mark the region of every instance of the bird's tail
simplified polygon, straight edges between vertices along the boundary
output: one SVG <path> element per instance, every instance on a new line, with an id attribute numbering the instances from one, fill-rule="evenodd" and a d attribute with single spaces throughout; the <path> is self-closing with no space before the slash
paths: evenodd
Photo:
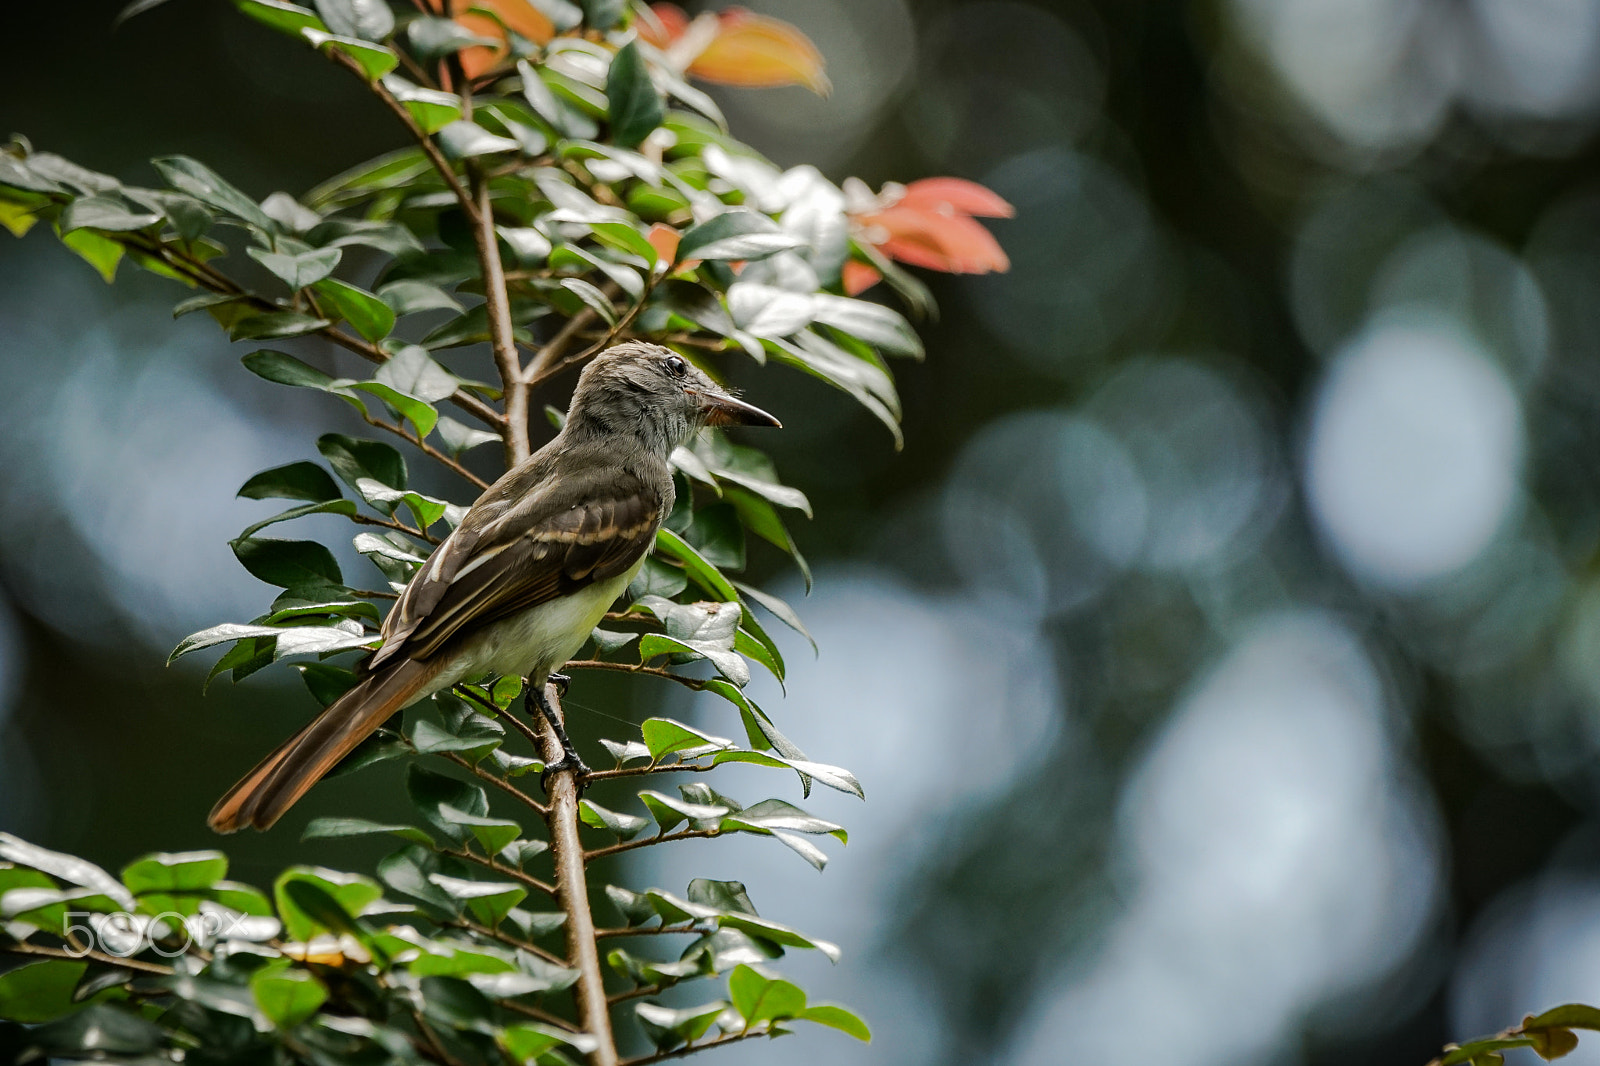
<path id="1" fill-rule="evenodd" d="M 264 759 L 219 800 L 207 819 L 212 830 L 228 834 L 248 826 L 262 830 L 268 829 L 319 780 L 394 713 L 411 703 L 440 670 L 442 663 L 402 659 L 369 675 L 324 710 L 319 716 Z"/>

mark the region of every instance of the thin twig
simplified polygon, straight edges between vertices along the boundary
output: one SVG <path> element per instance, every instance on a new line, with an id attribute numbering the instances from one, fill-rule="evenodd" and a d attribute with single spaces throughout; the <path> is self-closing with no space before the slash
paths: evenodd
<path id="1" fill-rule="evenodd" d="M 579 332 L 598 316 L 594 309 L 586 305 L 564 324 L 537 352 L 525 371 L 526 382 L 530 387 L 548 377 L 549 367 L 562 358 L 569 343 Z"/>
<path id="2" fill-rule="evenodd" d="M 370 590 L 356 589 L 348 589 L 347 591 L 352 595 L 361 598 L 394 600 L 398 599 L 398 594 L 391 591 Z"/>
<path id="3" fill-rule="evenodd" d="M 675 833 L 657 835 L 621 843 L 586 852 L 583 857 L 586 863 L 605 857 L 657 844 L 690 839 L 714 837 L 723 834 L 721 829 L 709 829 L 705 830 L 686 830 Z"/>
<path id="4" fill-rule="evenodd" d="M 355 523 L 386 528 L 425 540 L 432 544 L 436 545 L 440 543 L 440 539 L 424 531 L 397 521 L 381 519 L 358 513 L 346 516 Z"/>
<path id="5" fill-rule="evenodd" d="M 433 1053 L 447 1066 L 464 1066 L 459 1061 L 449 1054 L 417 1008 L 413 1007 L 410 1011 L 411 1016 L 426 1040 Z"/>
<path id="6" fill-rule="evenodd" d="M 675 772 L 691 772 L 696 773 L 710 771 L 716 767 L 712 763 L 700 764 L 676 762 L 664 764 L 655 764 L 636 767 L 621 767 L 609 770 L 592 771 L 589 777 L 589 781 L 606 780 Z"/>
<path id="7" fill-rule="evenodd" d="M 529 388 L 524 381 L 520 357 L 517 351 L 508 294 L 495 226 L 489 181 L 476 173 L 473 180 L 477 211 L 468 215 L 474 224 L 474 238 L 484 285 L 485 303 L 492 353 L 502 385 L 504 404 L 506 466 L 512 468 L 530 455 L 528 416 Z"/>
<path id="8" fill-rule="evenodd" d="M 503 999 L 499 1001 L 501 1005 L 515 1012 L 556 1026 L 566 1031 L 576 1033 L 582 1031 L 568 1020 L 556 1015 L 533 1006 L 509 999 Z"/>
<path id="9" fill-rule="evenodd" d="M 564 770 L 554 775 L 548 786 L 551 803 L 550 827 L 552 851 L 562 907 L 567 913 L 567 946 L 572 965 L 580 972 L 573 989 L 582 1030 L 596 1038 L 597 1046 L 589 1055 L 590 1066 L 617 1066 L 618 1060 L 591 911 L 589 905 L 585 863 L 586 859 L 578 832 L 578 783 L 574 770 Z M 565 751 L 549 722 L 542 723 L 543 750 L 547 763 L 559 760 Z M 560 715 L 560 698 L 554 686 L 547 686 L 545 694 L 553 713 Z"/>
<path id="10" fill-rule="evenodd" d="M 630 664 L 600 660 L 578 660 L 568 662 L 564 668 L 570 670 L 603 670 L 639 674 L 672 680 L 692 689 L 701 690 L 707 686 L 705 681 L 676 674 L 662 668 L 648 666 L 641 664 Z"/>
<path id="11" fill-rule="evenodd" d="M 668 925 L 640 927 L 622 927 L 596 930 L 595 937 L 599 939 L 640 936 L 647 936 L 702 932 L 692 923 L 674 926 Z"/>
<path id="12" fill-rule="evenodd" d="M 529 886 L 554 897 L 556 893 L 553 886 L 516 868 L 499 863 L 491 856 L 485 858 L 468 849 L 439 848 L 439 853 L 474 863 Z"/>
<path id="13" fill-rule="evenodd" d="M 336 50 L 330 49 L 327 53 L 335 62 L 349 70 L 367 83 L 374 93 L 395 115 L 411 134 L 429 160 L 456 197 L 469 219 L 475 219 L 476 209 L 469 194 L 431 137 L 419 126 L 405 107 L 380 81 L 368 80 L 360 65 L 353 59 Z"/>
<path id="14" fill-rule="evenodd" d="M 617 1066 L 641 1066 L 697 1053 L 700 1051 L 756 1037 L 770 1035 L 764 1031 L 747 1031 L 695 1044 L 690 1044 L 676 1050 L 622 1060 Z"/>
<path id="15" fill-rule="evenodd" d="M 420 450 L 424 454 L 451 470 L 481 489 L 487 489 L 490 485 L 456 460 L 439 451 L 417 435 L 409 431 L 402 425 L 375 418 L 363 412 L 362 417 L 367 424 L 398 436 Z"/>
<path id="16" fill-rule="evenodd" d="M 538 812 L 541 818 L 549 818 L 549 808 L 501 777 L 486 771 L 453 752 L 443 752 L 439 754 L 482 779 L 494 785 Z"/>
<path id="17" fill-rule="evenodd" d="M 650 985 L 640 987 L 620 993 L 614 994 L 608 997 L 608 1005 L 613 1006 L 637 998 L 657 994 L 664 990 L 664 985 Z"/>
<path id="18" fill-rule="evenodd" d="M 446 921 L 444 924 L 496 940 L 508 946 L 527 951 L 554 965 L 565 967 L 566 962 L 547 950 L 531 942 L 501 932 L 468 919 Z"/>
<path id="19" fill-rule="evenodd" d="M 176 972 L 170 967 L 112 955 L 94 950 L 71 951 L 40 945 L 19 943 L 0 947 L 0 952 L 12 954 L 78 961 L 86 959 L 141 972 L 162 975 L 170 975 Z"/>

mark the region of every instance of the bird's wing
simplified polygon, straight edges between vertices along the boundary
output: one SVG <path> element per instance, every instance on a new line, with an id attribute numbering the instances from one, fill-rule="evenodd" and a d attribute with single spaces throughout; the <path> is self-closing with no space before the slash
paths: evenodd
<path id="1" fill-rule="evenodd" d="M 384 645 L 371 662 L 372 667 L 399 655 L 414 659 L 429 657 L 451 638 L 626 571 L 652 548 L 663 502 L 661 493 L 640 479 L 620 474 L 601 485 L 556 485 L 551 491 L 533 494 L 483 525 L 468 521 L 439 546 L 409 584 L 384 624 Z"/>

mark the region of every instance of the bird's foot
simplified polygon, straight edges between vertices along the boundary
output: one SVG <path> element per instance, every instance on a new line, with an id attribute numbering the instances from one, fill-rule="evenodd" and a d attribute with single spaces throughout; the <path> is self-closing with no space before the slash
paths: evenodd
<path id="1" fill-rule="evenodd" d="M 580 799 L 588 779 L 592 772 L 576 753 L 569 748 L 558 762 L 547 763 L 540 776 L 541 789 L 549 796 L 549 779 L 554 774 L 571 771 L 573 775 L 578 795 Z"/>
<path id="2" fill-rule="evenodd" d="M 552 673 L 548 675 L 548 683 L 555 687 L 558 696 L 564 698 L 566 695 L 571 682 L 571 676 L 561 673 Z"/>

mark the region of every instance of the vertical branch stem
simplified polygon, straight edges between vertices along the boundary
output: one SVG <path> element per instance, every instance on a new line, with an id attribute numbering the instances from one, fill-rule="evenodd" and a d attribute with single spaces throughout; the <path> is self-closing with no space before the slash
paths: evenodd
<path id="1" fill-rule="evenodd" d="M 473 179 L 476 204 L 475 216 L 475 241 L 484 282 L 486 306 L 492 351 L 504 392 L 505 444 L 506 463 L 509 468 L 530 455 L 528 416 L 529 387 L 523 380 L 521 364 L 515 343 L 508 292 L 496 234 L 488 180 L 476 172 Z"/>
<path id="2" fill-rule="evenodd" d="M 592 1066 L 617 1066 L 618 1061 L 603 980 L 595 928 L 589 906 L 583 849 L 578 835 L 578 790 L 573 772 L 564 770 L 550 778 L 550 832 L 559 901 L 568 918 L 566 924 L 570 961 L 580 971 L 575 990 L 579 1018 L 584 1030 L 596 1038 L 599 1046 L 588 1056 Z M 540 725 L 545 758 L 552 763 L 561 759 L 563 748 L 548 724 L 541 719 Z M 563 714 L 555 686 L 547 686 L 546 694 L 556 715 Z"/>

